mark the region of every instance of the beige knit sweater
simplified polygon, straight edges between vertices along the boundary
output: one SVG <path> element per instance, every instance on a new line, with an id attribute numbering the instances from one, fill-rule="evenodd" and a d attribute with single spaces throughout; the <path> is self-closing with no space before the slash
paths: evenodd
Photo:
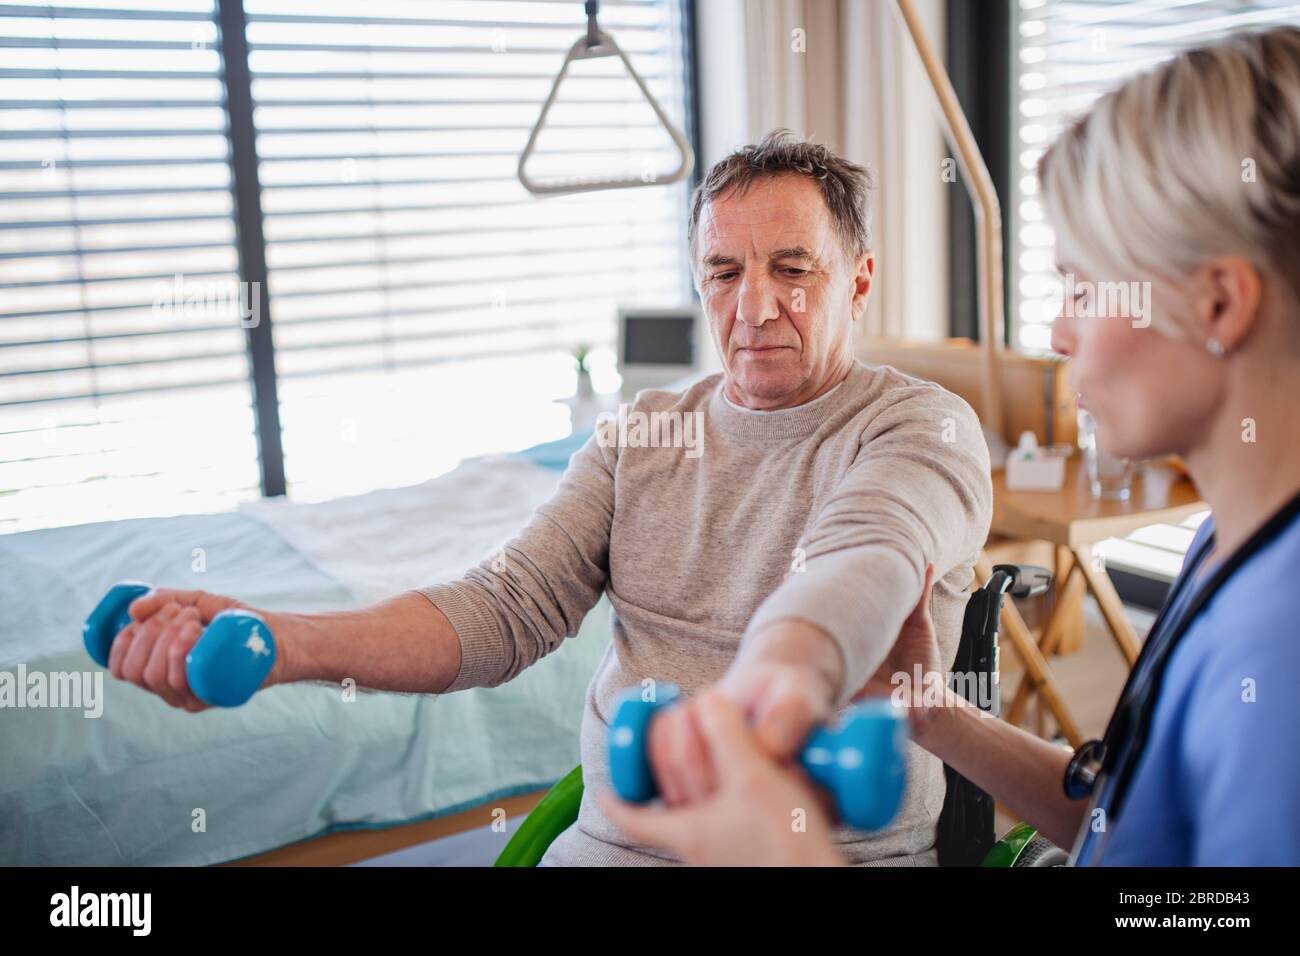
<path id="1" fill-rule="evenodd" d="M 457 580 L 421 590 L 447 615 L 461 640 L 462 670 L 448 691 L 507 682 L 571 637 L 604 591 L 611 601 L 613 639 L 588 688 L 580 742 L 586 790 L 577 822 L 556 840 L 544 858 L 545 865 L 654 865 L 677 862 L 661 852 L 635 845 L 604 817 L 592 796 L 608 786 L 606 725 L 619 692 L 646 679 L 675 682 L 688 696 L 720 679 L 746 633 L 777 618 L 801 618 L 823 628 L 840 647 L 848 670 L 842 704 L 877 669 L 920 593 L 927 562 L 937 567 L 931 610 L 946 661 L 955 655 L 972 566 L 989 529 L 992 497 L 988 453 L 976 416 L 964 401 L 932 383 L 858 362 L 840 385 L 804 406 L 765 413 L 738 408 L 724 398 L 720 373 L 679 392 L 642 391 L 622 421 L 606 424 L 575 454 L 555 494 L 504 549 Z M 905 803 L 892 826 L 872 835 L 839 828 L 835 839 L 850 862 L 907 865 L 934 863 L 935 826 L 944 798 L 944 779 L 938 759 L 911 745 Z"/>

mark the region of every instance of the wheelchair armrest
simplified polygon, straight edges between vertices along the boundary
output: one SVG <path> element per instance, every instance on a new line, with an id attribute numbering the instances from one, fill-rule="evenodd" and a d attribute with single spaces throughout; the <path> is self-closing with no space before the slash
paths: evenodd
<path id="1" fill-rule="evenodd" d="M 1046 592 L 1051 584 L 1052 574 L 1048 569 L 1040 566 L 1021 564 L 1000 564 L 994 566 L 991 580 L 997 580 L 1000 572 L 1010 578 L 1010 583 L 1006 587 L 1005 593 L 1018 598 L 1032 597 Z"/>

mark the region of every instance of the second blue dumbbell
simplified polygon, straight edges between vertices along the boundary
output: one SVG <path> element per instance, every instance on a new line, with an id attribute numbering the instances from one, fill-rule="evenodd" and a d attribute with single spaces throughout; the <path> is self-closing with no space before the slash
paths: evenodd
<path id="1" fill-rule="evenodd" d="M 905 787 L 907 725 L 904 713 L 886 700 L 861 703 L 845 712 L 835 724 L 816 729 L 800 752 L 800 765 L 814 781 L 831 792 L 841 819 L 852 827 L 872 831 L 888 825 L 900 807 Z M 648 801 L 659 795 L 647 754 L 648 731 L 654 715 L 681 699 L 676 686 L 659 684 L 653 700 L 646 700 L 639 689 L 630 690 L 622 697 L 609 730 L 609 765 L 613 787 L 622 799 L 638 803 Z"/>
<path id="2" fill-rule="evenodd" d="M 212 706 L 234 707 L 244 704 L 265 681 L 275 661 L 276 651 L 274 639 L 264 619 L 250 610 L 229 609 L 216 614 L 186 657 L 186 676 L 190 688 L 200 700 Z M 89 616 L 83 628 L 83 640 L 89 655 L 102 667 L 108 667 L 109 652 L 115 638 L 131 621 L 128 611 L 131 602 L 152 590 L 147 584 L 125 583 L 112 587 Z"/>

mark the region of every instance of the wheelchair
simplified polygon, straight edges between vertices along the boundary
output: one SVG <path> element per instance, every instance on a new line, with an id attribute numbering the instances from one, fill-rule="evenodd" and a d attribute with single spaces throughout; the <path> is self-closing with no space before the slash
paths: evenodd
<path id="1" fill-rule="evenodd" d="M 1069 856 L 1025 823 L 1017 824 L 999 840 L 995 837 L 994 801 L 991 796 L 945 764 L 946 794 L 936 831 L 936 847 L 940 866 L 1047 867 L 1067 865 Z M 1047 569 L 1030 565 L 997 564 L 985 584 L 973 592 L 965 609 L 961 635 L 952 673 L 966 676 L 965 685 L 953 688 L 994 718 L 1000 713 L 998 631 L 1004 596 L 1031 597 L 1046 592 L 1052 577 Z M 554 785 L 527 816 L 493 865 L 501 867 L 530 867 L 538 864 L 553 840 L 576 821 L 583 792 L 582 768 L 580 764 Z"/>

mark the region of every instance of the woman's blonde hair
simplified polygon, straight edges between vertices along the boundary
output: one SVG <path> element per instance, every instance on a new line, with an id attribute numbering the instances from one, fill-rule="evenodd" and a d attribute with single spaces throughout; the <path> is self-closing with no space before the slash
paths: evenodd
<path id="1" fill-rule="evenodd" d="M 1262 32 L 1236 34 L 1210 46 L 1187 51 L 1136 77 L 1099 100 L 1092 110 L 1064 131 L 1038 162 L 1038 174 L 1045 211 L 1056 232 L 1058 260 L 1089 273 L 1092 280 L 1177 282 L 1213 255 L 1238 254 L 1285 282 L 1300 301 L 1300 28 L 1285 27 Z"/>

